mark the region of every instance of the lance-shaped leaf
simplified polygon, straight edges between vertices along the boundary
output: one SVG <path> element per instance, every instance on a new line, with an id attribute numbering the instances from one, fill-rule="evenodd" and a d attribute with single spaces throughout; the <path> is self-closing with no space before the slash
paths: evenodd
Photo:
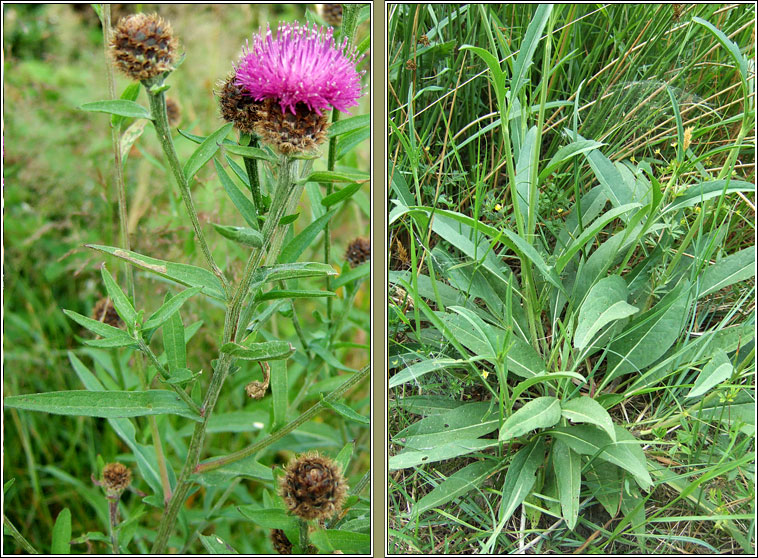
<path id="1" fill-rule="evenodd" d="M 131 302 L 107 270 L 104 264 L 101 268 L 101 274 L 109 296 L 110 297 L 117 312 L 131 331 L 133 329 L 137 318 L 137 314 Z"/>
<path id="2" fill-rule="evenodd" d="M 592 398 L 585 396 L 581 396 L 561 404 L 561 413 L 564 418 L 576 423 L 588 423 L 597 425 L 601 428 L 608 434 L 612 441 L 616 441 L 615 431 L 613 421 L 605 408 Z"/>
<path id="3" fill-rule="evenodd" d="M 183 168 L 184 176 L 189 183 L 194 176 L 215 154 L 218 150 L 222 141 L 228 134 L 234 125 L 227 123 L 207 137 L 194 152 L 186 162 Z"/>
<path id="4" fill-rule="evenodd" d="M 295 349 L 290 343 L 283 341 L 266 341 L 268 342 L 254 343 L 246 345 L 241 345 L 232 342 L 224 344 L 221 348 L 221 352 L 226 353 L 234 357 L 242 360 L 259 361 L 263 361 L 287 359 L 294 353 Z"/>
<path id="5" fill-rule="evenodd" d="M 614 443 L 606 433 L 592 425 L 577 425 L 566 427 L 558 427 L 548 432 L 555 437 L 562 440 L 573 450 L 580 454 L 594 456 L 624 469 L 631 473 L 642 489 L 649 490 L 652 485 L 644 454 L 638 440 L 624 429 L 619 427 L 615 427 L 617 441 Z"/>
<path id="6" fill-rule="evenodd" d="M 274 290 L 263 293 L 259 293 L 255 298 L 255 302 L 282 299 L 306 298 L 323 297 L 332 297 L 336 296 L 336 293 L 330 291 L 316 290 Z"/>
<path id="7" fill-rule="evenodd" d="M 224 147 L 226 151 L 233 154 L 242 156 L 247 158 L 264 160 L 273 163 L 275 163 L 279 160 L 274 156 L 262 149 L 249 146 L 231 145 L 226 145 L 225 143 Z"/>
<path id="8" fill-rule="evenodd" d="M 260 232 L 249 227 L 232 226 L 212 223 L 213 227 L 224 237 L 244 245 L 259 248 L 263 245 L 263 237 Z"/>
<path id="9" fill-rule="evenodd" d="M 258 227 L 257 218 L 257 212 L 254 204 L 236 185 L 231 179 L 221 164 L 215 158 L 213 161 L 219 179 L 227 194 L 250 227 Z"/>
<path id="10" fill-rule="evenodd" d="M 85 344 L 98 347 L 138 347 L 138 342 L 126 332 L 120 329 L 69 310 L 64 309 L 63 312 L 70 318 L 87 329 L 102 337 L 104 339 L 90 340 L 86 340 Z"/>
<path id="11" fill-rule="evenodd" d="M 310 541 L 320 550 L 327 553 L 334 553 L 337 549 L 346 554 L 370 554 L 371 550 L 371 537 L 370 533 L 361 533 L 348 531 L 340 529 L 322 529 L 314 531 L 310 535 Z"/>
<path id="12" fill-rule="evenodd" d="M 329 207 L 348 199 L 361 189 L 364 184 L 358 183 L 353 183 L 331 194 L 326 196 L 321 200 L 321 204 L 326 207 Z"/>
<path id="13" fill-rule="evenodd" d="M 161 390 L 148 390 L 146 391 L 64 391 L 11 396 L 4 398 L 4 405 L 8 407 L 62 415 L 85 416 L 107 418 L 134 417 L 138 416 L 168 414 L 178 415 L 197 420 L 201 419 L 173 392 Z"/>
<path id="14" fill-rule="evenodd" d="M 544 396 L 546 397 L 539 397 L 527 403 L 521 408 L 513 413 L 503 424 L 500 430 L 499 439 L 503 441 L 517 437 L 536 429 L 554 426 L 560 420 L 561 414 L 561 408 L 560 401 L 554 397 Z"/>
<path id="15" fill-rule="evenodd" d="M 302 179 L 297 183 L 316 182 L 322 183 L 329 182 L 365 182 L 370 181 L 370 174 L 363 172 L 322 171 L 316 171 L 311 173 L 308 177 Z"/>
<path id="16" fill-rule="evenodd" d="M 552 462 L 555 473 L 562 513 L 568 527 L 573 530 L 576 525 L 578 517 L 581 483 L 581 456 L 573 450 L 560 439 L 554 439 L 552 449 Z"/>
<path id="17" fill-rule="evenodd" d="M 307 226 L 296 236 L 284 246 L 279 256 L 279 261 L 284 263 L 293 262 L 310 246 L 321 231 L 325 228 L 329 221 L 336 213 L 336 209 L 330 211 L 319 217 Z"/>
<path id="18" fill-rule="evenodd" d="M 143 118 L 152 120 L 149 110 L 141 105 L 133 101 L 124 99 L 108 100 L 91 102 L 83 104 L 79 107 L 82 111 L 101 112 L 124 117 Z"/>
<path id="19" fill-rule="evenodd" d="M 295 263 L 288 263 L 259 268 L 254 274 L 253 279 L 254 284 L 284 280 L 312 277 L 332 276 L 337 275 L 337 271 L 330 265 L 318 262 L 297 262 Z"/>
<path id="20" fill-rule="evenodd" d="M 505 466 L 501 462 L 485 460 L 475 462 L 457 471 L 420 499 L 413 507 L 411 511 L 411 516 L 416 518 L 422 513 L 432 508 L 439 507 L 452 500 L 480 487 L 484 481 L 499 470 Z"/>
<path id="21" fill-rule="evenodd" d="M 212 298 L 225 301 L 224 289 L 218 278 L 208 270 L 194 266 L 166 261 L 146 256 L 119 248 L 99 245 L 88 245 L 86 247 L 109 254 L 128 262 L 140 269 L 150 272 L 188 287 L 202 287 L 203 293 Z"/>
<path id="22" fill-rule="evenodd" d="M 601 330 L 609 324 L 632 315 L 638 312 L 637 308 L 627 303 L 628 289 L 625 280 L 615 275 L 600 280 L 591 288 L 580 309 L 577 326 L 574 335 L 574 346 L 579 349 L 586 347 Z"/>
<path id="23" fill-rule="evenodd" d="M 488 439 L 466 439 L 448 443 L 441 442 L 437 447 L 420 450 L 405 450 L 389 458 L 388 462 L 389 470 L 393 470 L 407 468 L 453 458 L 479 451 L 498 445 L 499 441 Z"/>
<path id="24" fill-rule="evenodd" d="M 695 382 L 693 387 L 685 397 L 689 398 L 701 396 L 717 385 L 731 377 L 734 371 L 734 367 L 726 354 L 727 353 L 720 349 L 714 353 L 712 358 L 699 374 Z"/>
<path id="25" fill-rule="evenodd" d="M 512 516 L 516 509 L 528 495 L 535 483 L 537 469 L 544 463 L 545 453 L 545 443 L 542 436 L 521 449 L 514 457 L 508 468 L 503 487 L 499 518 L 499 522 L 503 524 Z"/>
<path id="26" fill-rule="evenodd" d="M 184 303 L 191 297 L 201 291 L 202 287 L 194 287 L 185 290 L 165 302 L 155 313 L 150 316 L 143 326 L 143 330 L 149 330 L 158 328 L 179 310 Z"/>

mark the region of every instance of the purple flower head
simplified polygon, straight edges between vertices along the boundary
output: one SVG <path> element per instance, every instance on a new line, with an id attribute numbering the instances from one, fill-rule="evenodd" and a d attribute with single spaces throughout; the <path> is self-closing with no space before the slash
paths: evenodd
<path id="1" fill-rule="evenodd" d="M 360 74 L 356 70 L 356 64 L 361 60 L 356 60 L 354 52 L 345 53 L 347 38 L 340 48 L 335 44 L 331 29 L 309 28 L 296 24 L 280 24 L 275 39 L 269 27 L 265 35 L 261 33 L 253 37 L 253 48 L 246 48 L 236 70 L 237 84 L 242 87 L 258 102 L 271 97 L 276 100 L 285 112 L 288 108 L 295 115 L 295 105 L 302 103 L 320 116 L 322 110 L 333 108 L 346 113 L 349 107 L 358 105 L 357 100 L 361 95 Z"/>

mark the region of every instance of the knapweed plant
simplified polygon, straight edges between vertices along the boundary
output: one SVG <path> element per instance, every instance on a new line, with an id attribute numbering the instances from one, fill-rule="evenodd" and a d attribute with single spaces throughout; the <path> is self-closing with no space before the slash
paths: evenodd
<path id="1" fill-rule="evenodd" d="M 741 106 L 718 150 L 698 142 L 700 120 L 684 112 L 682 93 L 661 81 L 655 132 L 668 137 L 670 165 L 637 156 L 611 161 L 609 144 L 580 135 L 581 104 L 564 89 L 592 46 L 582 43 L 579 21 L 585 17 L 569 6 L 505 7 L 467 5 L 434 11 L 399 5 L 390 16 L 390 250 L 390 551 L 457 553 L 674 552 L 683 541 L 660 525 L 670 515 L 711 517 L 740 553 L 755 545 L 747 526 L 708 496 L 712 479 L 741 479 L 748 495 L 754 486 L 752 455 L 754 427 L 754 248 L 751 232 L 736 244 L 729 241 L 743 224 L 732 207 L 752 208 L 755 186 L 736 170 L 737 159 L 752 152 L 745 139 L 754 137 L 753 75 L 744 50 L 709 21 L 696 16 L 681 25 L 673 20 L 653 32 L 685 29 L 689 37 L 718 52 Z M 686 532 L 687 543 L 712 548 L 712 537 Z M 614 25 L 631 17 L 620 5 L 607 17 Z M 708 172 L 700 162 L 719 154 L 720 166 Z M 551 128 L 559 109 L 569 113 L 562 126 Z M 609 123 L 596 132 L 623 130 L 623 122 Z M 457 90 L 479 79 L 481 92 Z M 620 146 L 647 130 L 639 126 Z M 587 14 L 589 28 L 601 23 Z M 586 39 L 605 41 L 593 32 Z"/>
<path id="2" fill-rule="evenodd" d="M 366 169 L 339 165 L 368 135 L 369 115 L 354 115 L 339 121 L 338 114 L 355 109 L 366 92 L 365 71 L 358 69 L 369 40 L 354 44 L 357 25 L 368 17 L 367 6 L 345 5 L 339 30 L 310 23 L 282 23 L 254 35 L 215 92 L 225 125 L 205 136 L 172 131 L 180 105 L 166 98 L 173 72 L 181 72 L 180 41 L 169 23 L 157 15 L 137 14 L 122 19 L 110 30 L 108 5 L 101 8 L 107 54 L 114 67 L 133 81 L 118 99 L 85 103 L 82 110 L 111 114 L 121 230 L 121 246 L 89 245 L 89 249 L 107 257 L 100 271 L 107 296 L 89 316 L 65 309 L 66 316 L 95 336 L 82 342 L 92 350 L 95 372 L 72 351 L 69 359 L 85 390 L 8 396 L 5 407 L 106 419 L 129 451 L 91 474 L 108 502 L 107 534 L 89 533 L 85 540 L 106 542 L 113 553 L 148 551 L 157 555 L 172 549 L 185 553 L 199 540 L 212 553 L 236 551 L 225 536 L 230 526 L 249 535 L 258 530 L 266 535 L 247 547 L 255 552 L 308 553 L 324 552 L 367 553 L 369 548 L 368 396 L 347 398 L 369 377 L 366 313 L 354 307 L 358 291 L 369 275 L 370 242 L 359 236 L 344 253 L 332 253 L 330 228 L 340 224 L 344 208 L 370 180 Z M 167 187 L 175 188 L 194 235 L 191 242 L 204 261 L 199 266 L 133 251 L 129 245 L 127 194 L 123 177 L 127 156 L 148 122 L 155 129 L 161 147 Z M 237 210 L 236 221 L 203 226 L 193 198 L 197 174 L 212 161 L 222 190 Z M 186 323 L 187 309 L 200 297 L 206 297 L 222 328 L 205 336 L 216 341 L 217 354 L 198 368 L 191 367 L 188 351 L 203 322 Z M 61 513 L 53 534 L 53 552 L 68 549 L 71 538 L 71 514 Z M 140 294 L 157 285 L 151 277 L 171 286 L 158 308 L 147 307 Z M 213 432 L 257 432 L 229 449 L 213 443 Z M 191 156 L 180 162 L 174 140 L 198 144 Z M 232 398 L 239 408 L 219 415 L 215 411 L 219 400 Z M 126 508 L 122 503 L 128 490 L 137 492 L 143 504 Z M 335 413 L 337 428 L 313 421 L 323 412 Z M 301 317 L 307 309 L 315 315 L 310 326 Z M 299 261 L 305 253 L 314 254 L 317 261 Z M 283 450 L 284 456 L 281 467 L 272 460 Z M 149 106 L 136 102 L 143 90 Z M 123 284 L 117 280 L 116 269 L 123 270 Z M 217 245 L 227 249 L 223 262 Z"/>

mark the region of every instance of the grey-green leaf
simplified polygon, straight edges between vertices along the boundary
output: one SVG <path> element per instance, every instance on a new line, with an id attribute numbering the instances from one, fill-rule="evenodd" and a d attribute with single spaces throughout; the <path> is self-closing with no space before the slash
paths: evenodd
<path id="1" fill-rule="evenodd" d="M 146 391 L 65 391 L 9 396 L 4 399 L 4 405 L 8 407 L 54 414 L 108 418 L 129 417 L 166 414 L 180 415 L 195 420 L 201 420 L 175 393 L 163 390 L 148 390 Z"/>
<path id="2" fill-rule="evenodd" d="M 581 484 L 581 456 L 573 450 L 560 439 L 554 439 L 552 447 L 552 462 L 555 473 L 562 513 L 568 527 L 573 530 L 576 525 L 578 518 Z"/>
<path id="3" fill-rule="evenodd" d="M 256 159 L 267 161 L 273 163 L 275 163 L 279 160 L 274 156 L 262 149 L 249 146 L 229 145 L 225 144 L 224 147 L 226 151 L 233 154 L 242 156 L 247 158 Z"/>
<path id="4" fill-rule="evenodd" d="M 626 302 L 628 295 L 628 290 L 625 280 L 616 275 L 600 279 L 591 289 L 580 309 L 577 326 L 574 335 L 574 346 L 579 349 L 586 347 L 595 336 L 599 332 L 610 323 L 630 316 L 639 310 Z"/>
<path id="5" fill-rule="evenodd" d="M 430 492 L 421 498 L 413 507 L 410 514 L 412 518 L 416 518 L 425 511 L 440 506 L 481 486 L 486 479 L 504 466 L 500 462 L 487 460 L 474 462 L 457 471 L 443 481 Z"/>
<path id="6" fill-rule="evenodd" d="M 561 417 L 561 406 L 560 402 L 557 398 L 548 396 L 539 397 L 527 403 L 521 408 L 513 413 L 503 424 L 500 430 L 499 437 L 499 441 L 505 441 L 522 435 L 535 429 L 551 427 L 558 423 Z"/>
<path id="7" fill-rule="evenodd" d="M 497 429 L 500 423 L 499 413 L 492 411 L 490 402 L 476 402 L 465 404 L 441 414 L 430 416 L 412 424 L 395 435 L 392 441 L 419 450 L 433 448 L 439 445 L 441 440 L 448 443 L 458 440 L 473 439 L 478 438 Z"/>
<path id="8" fill-rule="evenodd" d="M 585 396 L 580 396 L 561 404 L 561 413 L 563 417 L 575 423 L 588 423 L 597 425 L 601 428 L 608 434 L 612 441 L 616 441 L 614 426 L 612 419 L 604 407 L 592 398 Z"/>
<path id="9" fill-rule="evenodd" d="M 698 376 L 693 387 L 686 396 L 689 398 L 701 396 L 717 385 L 731 377 L 734 372 L 734 368 L 726 353 L 722 350 L 717 350 Z"/>
<path id="10" fill-rule="evenodd" d="M 522 448 L 514 457 L 508 468 L 503 486 L 499 518 L 499 523 L 504 524 L 513 514 L 516 509 L 528 495 L 535 483 L 537 469 L 544 463 L 545 451 L 545 440 L 541 437 Z"/>
<path id="11" fill-rule="evenodd" d="M 468 439 L 447 443 L 441 443 L 438 447 L 421 450 L 410 449 L 403 451 L 388 459 L 389 470 L 393 470 L 407 468 L 453 458 L 468 454 L 498 445 L 497 440 L 485 439 Z"/>
<path id="12" fill-rule="evenodd" d="M 217 232 L 226 238 L 247 246 L 259 248 L 263 245 L 263 235 L 258 231 L 249 227 L 232 226 L 212 223 Z"/>
<path id="13" fill-rule="evenodd" d="M 755 260 L 756 250 L 755 246 L 751 246 L 728 256 L 727 256 L 706 268 L 700 278 L 698 296 L 700 298 L 718 291 L 737 282 L 745 280 L 755 276 Z"/>
<path id="14" fill-rule="evenodd" d="M 309 535 L 312 542 L 318 549 L 327 553 L 333 553 L 338 550 L 345 554 L 370 554 L 371 550 L 371 536 L 367 533 L 361 533 L 346 531 L 339 529 L 322 529 L 314 531 Z"/>

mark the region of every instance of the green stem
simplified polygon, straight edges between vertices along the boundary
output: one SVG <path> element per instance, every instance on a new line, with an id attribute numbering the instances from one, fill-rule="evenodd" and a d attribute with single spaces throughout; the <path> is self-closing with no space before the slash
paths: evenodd
<path id="1" fill-rule="evenodd" d="M 322 400 L 315 404 L 297 418 L 262 440 L 244 449 L 222 457 L 206 461 L 200 464 L 195 468 L 194 473 L 199 474 L 208 472 L 249 457 L 271 445 L 313 418 L 326 408 L 326 404 L 336 401 L 345 393 L 358 384 L 370 374 L 370 369 L 367 365 L 359 372 L 353 375 L 346 381 Z"/>
<path id="2" fill-rule="evenodd" d="M 192 199 L 189 185 L 177 156 L 170 131 L 166 109 L 165 94 L 164 90 L 160 87 L 161 83 L 146 82 L 142 82 L 147 92 L 154 126 L 165 156 L 181 194 L 191 221 L 194 231 L 206 260 L 212 271 L 220 280 L 228 296 L 229 292 L 229 284 L 223 273 L 216 264 L 203 234 Z"/>
<path id="3" fill-rule="evenodd" d="M 169 372 L 163 366 L 159 361 L 157 357 L 141 338 L 138 342 L 140 351 L 149 357 L 164 380 L 168 380 L 170 376 Z M 191 409 L 199 415 L 203 417 L 203 411 L 182 388 L 174 384 L 168 383 L 168 384 Z"/>
<path id="4" fill-rule="evenodd" d="M 308 550 L 310 546 L 309 540 L 308 527 L 308 522 L 300 517 L 299 522 L 299 542 L 302 553 L 309 554 Z"/>
<path id="5" fill-rule="evenodd" d="M 108 498 L 109 510 L 109 524 L 111 545 L 113 554 L 120 554 L 118 543 L 117 526 L 118 502 L 119 500 L 117 496 L 113 498 Z"/>
<path id="6" fill-rule="evenodd" d="M 232 357 L 225 353 L 221 353 L 201 408 L 203 421 L 195 425 L 184 466 L 177 480 L 176 489 L 161 521 L 151 553 L 156 554 L 163 553 L 180 511 L 185 501 L 191 485 L 190 477 L 198 465 L 209 420 L 232 364 Z M 252 251 L 247 263 L 241 280 L 226 310 L 222 345 L 235 338 L 239 329 L 242 304 L 250 288 L 254 274 L 260 265 L 265 250 L 277 250 L 281 243 L 274 238 L 279 229 L 279 222 L 287 209 L 290 198 L 297 191 L 302 191 L 302 184 L 299 188 L 294 188 L 292 182 L 291 167 L 292 161 L 287 157 L 281 157 L 278 182 L 271 212 L 266 220 L 262 233 L 264 240 L 263 246 Z"/>

